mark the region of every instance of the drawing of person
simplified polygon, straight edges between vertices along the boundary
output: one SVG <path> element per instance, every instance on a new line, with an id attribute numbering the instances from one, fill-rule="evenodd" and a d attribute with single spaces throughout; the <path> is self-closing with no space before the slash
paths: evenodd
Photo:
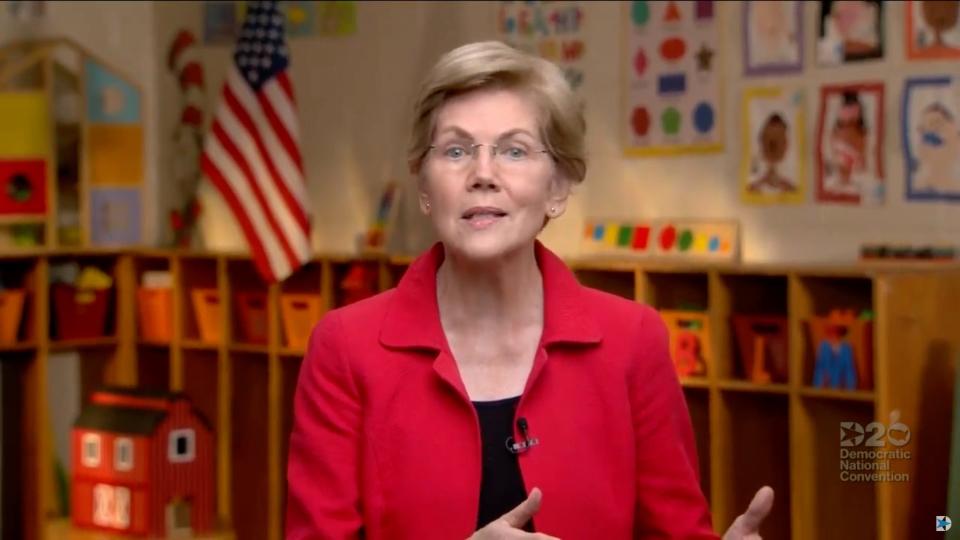
<path id="1" fill-rule="evenodd" d="M 792 182 L 777 171 L 777 166 L 785 159 L 789 146 L 788 127 L 782 116 L 777 113 L 773 113 L 766 119 L 758 137 L 759 146 L 763 162 L 766 164 L 766 171 L 748 186 L 749 191 L 761 191 L 765 193 L 772 193 L 791 192 L 797 189 Z"/>
<path id="2" fill-rule="evenodd" d="M 927 26 L 932 30 L 934 42 L 932 46 L 939 47 L 945 46 L 943 34 L 957 25 L 960 14 L 960 3 L 955 0 L 923 0 L 920 3 L 922 17 Z M 931 46 L 922 42 L 920 46 Z"/>
<path id="3" fill-rule="evenodd" d="M 823 17 L 821 33 L 819 55 L 822 60 L 829 63 L 838 63 L 854 59 L 874 58 L 881 56 L 879 4 L 873 2 L 853 0 L 839 0 L 824 3 L 824 10 L 830 9 Z"/>
<path id="4" fill-rule="evenodd" d="M 942 103 L 935 102 L 924 108 L 917 128 L 919 133 L 917 148 L 917 172 L 914 185 L 917 190 L 960 193 L 960 130 L 953 115 Z"/>
<path id="5" fill-rule="evenodd" d="M 842 93 L 842 102 L 828 140 L 827 156 L 824 164 L 828 190 L 837 192 L 854 194 L 860 192 L 860 186 L 869 180 L 866 159 L 868 131 L 864 116 L 864 109 L 857 92 L 848 90 Z"/>
<path id="6" fill-rule="evenodd" d="M 751 27 L 750 31 L 753 38 L 750 51 L 750 55 L 756 64 L 773 64 L 796 61 L 799 53 L 796 46 L 796 35 L 791 23 L 791 15 L 792 5 L 787 2 L 756 2 L 751 4 Z"/>

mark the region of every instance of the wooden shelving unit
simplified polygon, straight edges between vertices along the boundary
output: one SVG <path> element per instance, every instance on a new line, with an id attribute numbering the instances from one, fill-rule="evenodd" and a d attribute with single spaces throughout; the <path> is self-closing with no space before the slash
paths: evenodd
<path id="1" fill-rule="evenodd" d="M 948 315 L 960 302 L 960 267 L 950 265 L 794 267 L 735 265 L 704 266 L 573 259 L 569 263 L 583 283 L 661 309 L 702 309 L 709 315 L 712 358 L 706 376 L 681 380 L 697 439 L 703 488 L 711 505 L 717 530 L 725 530 L 762 484 L 772 485 L 777 492 L 775 509 L 761 532 L 765 539 L 878 538 L 889 540 L 911 537 L 930 509 L 945 508 L 948 437 L 949 402 L 941 398 L 960 351 L 960 333 Z M 391 288 L 402 276 L 411 258 L 320 256 L 281 284 L 261 283 L 250 260 L 243 255 L 145 249 L 141 250 L 53 251 L 0 255 L 0 278 L 29 290 L 25 320 L 16 343 L 0 347 L 3 381 L 4 441 L 18 440 L 17 447 L 3 453 L 4 502 L 15 492 L 17 504 L 5 503 L 3 521 L 24 538 L 55 538 L 64 521 L 54 515 L 53 474 L 45 457 L 52 454 L 51 433 L 34 427 L 47 425 L 50 401 L 45 384 L 52 351 L 77 350 L 81 357 L 82 397 L 102 383 L 185 391 L 214 427 L 217 439 L 217 512 L 221 529 L 239 539 L 282 539 L 287 443 L 292 424 L 292 405 L 304 347 L 288 345 L 282 329 L 280 296 L 289 293 L 320 294 L 324 312 L 339 305 L 338 285 L 350 264 L 360 259 L 376 272 L 379 289 Z M 840 306 L 871 310 L 875 314 L 873 390 L 849 391 L 812 388 L 813 352 L 806 339 L 805 318 Z M 50 337 L 49 265 L 68 260 L 94 263 L 114 277 L 113 316 L 108 338 L 61 342 Z M 888 422 L 895 409 L 914 437 L 906 447 L 915 458 L 895 465 L 896 472 L 911 475 L 911 482 L 844 482 L 839 478 L 840 422 Z M 779 384 L 756 384 L 743 377 L 730 321 L 732 314 L 779 314 L 789 320 L 789 380 Z M 169 269 L 173 278 L 173 332 L 169 342 L 144 340 L 136 325 L 136 290 L 144 271 Z M 265 293 L 267 320 L 266 342 L 250 344 L 242 339 L 236 292 Z M 219 341 L 203 342 L 190 293 L 196 287 L 217 290 L 222 311 Z"/>

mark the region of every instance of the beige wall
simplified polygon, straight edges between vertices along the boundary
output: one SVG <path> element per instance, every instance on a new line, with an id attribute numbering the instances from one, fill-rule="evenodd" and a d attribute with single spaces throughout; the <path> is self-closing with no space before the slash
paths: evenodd
<path id="1" fill-rule="evenodd" d="M 620 111 L 619 69 L 621 5 L 612 1 L 584 4 L 585 80 L 582 90 L 588 102 L 588 146 L 591 162 L 587 180 L 577 191 L 567 214 L 545 230 L 544 241 L 564 255 L 576 255 L 583 219 L 588 216 L 685 216 L 740 219 L 743 226 L 743 251 L 747 260 L 841 260 L 854 258 L 862 241 L 957 243 L 960 221 L 955 207 L 945 203 L 904 203 L 904 177 L 899 132 L 899 100 L 905 75 L 948 73 L 949 62 L 906 63 L 903 57 L 903 2 L 886 3 L 886 60 L 842 68 L 813 67 L 815 2 L 805 4 L 805 35 L 807 67 L 801 76 L 744 80 L 741 76 L 739 2 L 720 2 L 719 11 L 723 23 L 727 152 L 706 156 L 637 159 L 622 157 L 619 133 Z M 421 75 L 442 52 L 462 43 L 493 37 L 497 3 L 437 3 L 358 2 L 358 31 L 353 36 L 293 38 L 291 74 L 299 102 L 303 150 L 315 217 L 314 247 L 322 252 L 349 252 L 374 211 L 380 188 L 388 178 L 401 178 L 412 188 L 403 159 L 412 94 Z M 806 86 L 808 119 L 816 118 L 818 86 L 824 82 L 878 80 L 886 82 L 886 121 L 885 140 L 888 199 L 884 207 L 864 208 L 806 203 L 798 206 L 752 207 L 740 204 L 737 191 L 739 90 L 747 84 L 779 83 Z M 200 2 L 97 2 L 87 3 L 51 2 L 41 32 L 69 34 L 142 84 L 148 113 L 148 191 L 158 203 L 147 209 L 149 239 L 161 240 L 166 229 L 165 214 L 170 198 L 163 188 L 172 155 L 171 133 L 178 114 L 177 89 L 165 65 L 166 47 L 181 26 L 202 34 Z M 417 251 L 430 241 L 430 233 L 407 196 L 399 225 L 406 233 L 397 247 Z M 230 47 L 202 47 L 211 113 L 230 54 Z M 221 232 L 216 245 L 242 247 L 241 238 L 226 219 L 213 219 Z M 15 37 L 5 13 L 0 13 L 0 41 Z M 808 140 L 812 143 L 816 122 L 808 122 Z M 216 210 L 215 198 L 206 198 L 209 213 Z M 808 170 L 812 170 L 812 155 L 807 155 Z"/>

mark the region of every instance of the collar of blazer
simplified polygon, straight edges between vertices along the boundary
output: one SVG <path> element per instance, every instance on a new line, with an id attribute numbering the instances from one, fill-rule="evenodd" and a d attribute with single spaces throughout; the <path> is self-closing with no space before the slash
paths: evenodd
<path id="1" fill-rule="evenodd" d="M 413 261 L 399 283 L 388 305 L 380 334 L 380 340 L 383 346 L 401 348 L 422 348 L 443 351 L 445 340 L 442 330 L 436 296 L 436 271 L 443 259 L 443 243 L 437 242 L 425 253 Z M 535 253 L 543 278 L 544 304 L 544 325 L 541 343 L 543 347 L 558 343 L 570 343 L 589 344 L 601 342 L 602 334 L 594 318 L 590 317 L 583 296 L 583 289 L 572 272 L 561 259 L 537 240 L 535 244 Z"/>

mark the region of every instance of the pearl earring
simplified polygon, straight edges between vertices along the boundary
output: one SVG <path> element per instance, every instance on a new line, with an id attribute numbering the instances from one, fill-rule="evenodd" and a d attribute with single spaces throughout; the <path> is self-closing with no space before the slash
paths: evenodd
<path id="1" fill-rule="evenodd" d="M 556 209 L 555 207 L 551 207 L 550 210 L 550 214 L 551 216 L 555 214 L 556 214 Z"/>
<path id="2" fill-rule="evenodd" d="M 426 209 L 429 210 L 431 206 L 429 201 L 428 200 L 425 204 Z"/>

